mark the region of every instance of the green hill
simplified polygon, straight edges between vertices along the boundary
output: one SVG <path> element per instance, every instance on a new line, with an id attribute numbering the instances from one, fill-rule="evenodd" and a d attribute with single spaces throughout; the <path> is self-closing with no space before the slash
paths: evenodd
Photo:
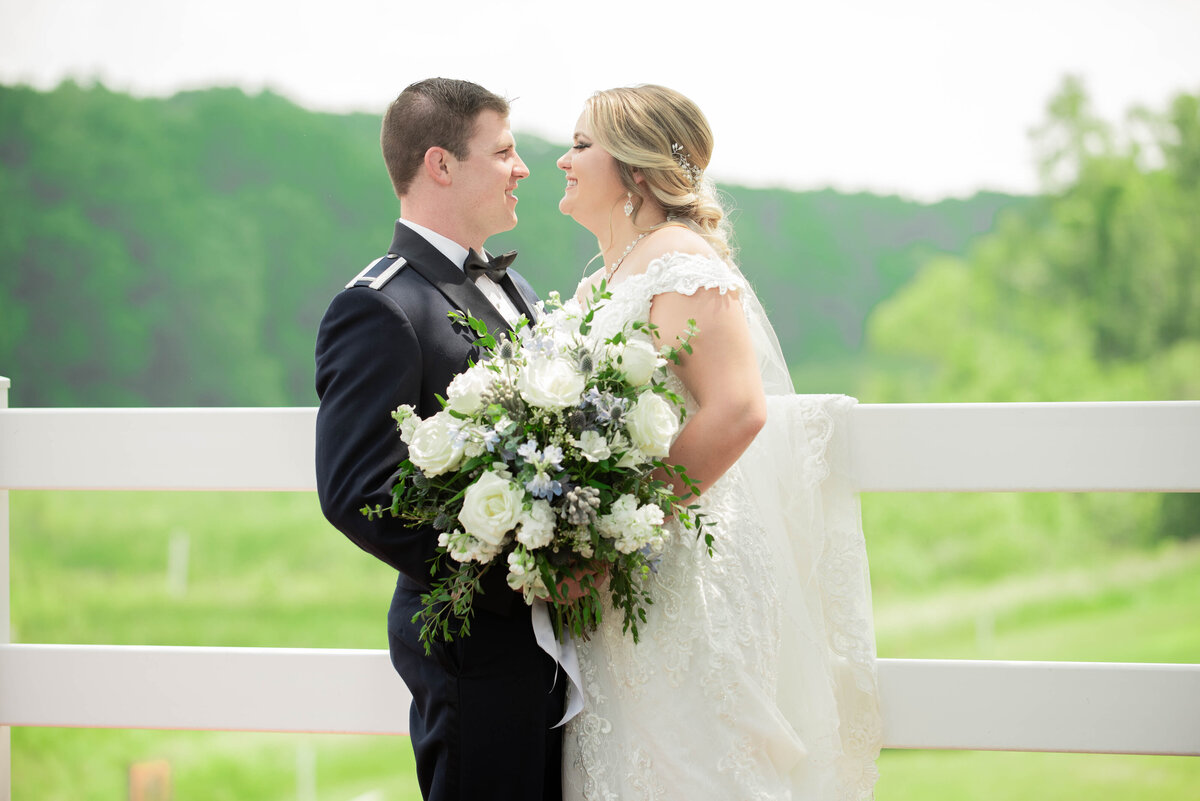
<path id="1" fill-rule="evenodd" d="M 144 99 L 68 82 L 49 92 L 0 86 L 0 374 L 13 378 L 12 403 L 17 406 L 202 405 L 312 405 L 312 339 L 326 303 L 351 275 L 386 248 L 398 208 L 378 152 L 378 117 L 313 113 L 269 92 L 251 96 L 233 88 L 186 92 L 167 99 Z M 867 313 L 911 279 L 930 253 L 959 254 L 1007 208 L 1028 205 L 1028 199 L 992 194 L 925 205 L 895 197 L 725 187 L 737 232 L 740 263 L 772 313 L 786 353 L 799 373 L 838 370 L 860 358 Z M 521 250 L 519 267 L 539 291 L 572 290 L 596 248 L 594 238 L 556 210 L 564 179 L 553 163 L 566 148 L 518 132 L 519 147 L 533 174 L 521 185 L 518 229 L 491 240 L 493 248 Z"/>

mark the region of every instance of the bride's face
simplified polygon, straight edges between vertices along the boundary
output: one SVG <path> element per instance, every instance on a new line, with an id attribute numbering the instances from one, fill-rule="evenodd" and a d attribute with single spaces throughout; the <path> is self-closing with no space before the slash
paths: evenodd
<path id="1" fill-rule="evenodd" d="M 571 216 L 582 225 L 590 230 L 595 226 L 607 226 L 614 208 L 623 205 L 626 199 L 626 191 L 619 176 L 617 163 L 610 154 L 594 142 L 582 114 L 576 126 L 571 148 L 557 162 L 557 166 L 564 171 L 567 183 L 564 195 L 559 204 L 560 212 Z"/>

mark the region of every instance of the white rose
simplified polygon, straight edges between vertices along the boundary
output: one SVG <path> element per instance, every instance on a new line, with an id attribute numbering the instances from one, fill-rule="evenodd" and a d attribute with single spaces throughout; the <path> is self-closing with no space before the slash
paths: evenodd
<path id="1" fill-rule="evenodd" d="M 587 461 L 595 463 L 612 456 L 612 451 L 604 435 L 595 430 L 585 430 L 578 439 L 573 440 L 576 447 L 580 450 L 581 454 Z"/>
<path id="2" fill-rule="evenodd" d="M 555 515 L 553 509 L 547 501 L 539 499 L 533 501 L 531 509 L 522 513 L 516 535 L 517 541 L 531 549 L 540 548 L 550 544 L 554 537 Z"/>
<path id="3" fill-rule="evenodd" d="M 409 458 L 417 468 L 429 476 L 439 475 L 458 466 L 461 462 L 463 455 L 463 446 L 458 435 L 459 427 L 456 421 L 444 410 L 420 422 L 409 441 Z"/>
<path id="4" fill-rule="evenodd" d="M 634 339 L 624 343 L 612 357 L 615 361 L 618 356 L 620 360 L 618 368 L 630 385 L 636 387 L 646 385 L 653 376 L 656 369 L 666 363 L 658 354 L 650 343 L 640 339 Z"/>
<path id="5" fill-rule="evenodd" d="M 578 403 L 586 386 L 586 378 L 566 359 L 551 358 L 536 360 L 525 366 L 517 380 L 517 386 L 523 398 L 532 405 L 546 409 L 560 409 L 569 407 Z"/>
<path id="6" fill-rule="evenodd" d="M 625 416 L 626 427 L 634 446 L 648 456 L 661 458 L 668 454 L 670 445 L 679 428 L 679 419 L 672 404 L 655 392 L 646 392 L 641 395 L 633 408 Z"/>
<path id="7" fill-rule="evenodd" d="M 463 414 L 473 414 L 481 408 L 483 403 L 482 395 L 491 385 L 497 374 L 482 364 L 478 364 L 473 367 L 459 374 L 452 380 L 447 389 L 447 407 Z"/>
<path id="8" fill-rule="evenodd" d="M 521 515 L 524 496 L 523 490 L 515 483 L 493 472 L 486 472 L 465 490 L 463 505 L 458 518 L 468 533 L 489 545 L 498 546 L 503 542 L 507 533 L 513 529 Z"/>

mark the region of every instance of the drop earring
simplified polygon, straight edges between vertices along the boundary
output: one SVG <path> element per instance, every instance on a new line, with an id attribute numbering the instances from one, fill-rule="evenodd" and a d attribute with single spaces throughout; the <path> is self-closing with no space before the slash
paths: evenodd
<path id="1" fill-rule="evenodd" d="M 623 207 L 623 210 L 626 217 L 628 217 L 632 215 L 634 211 L 634 207 L 632 201 L 632 193 L 627 191 L 627 200 Z"/>

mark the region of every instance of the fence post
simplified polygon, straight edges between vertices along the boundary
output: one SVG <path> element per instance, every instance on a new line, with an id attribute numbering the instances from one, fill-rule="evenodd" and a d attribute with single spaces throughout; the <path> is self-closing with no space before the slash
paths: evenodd
<path id="1" fill-rule="evenodd" d="M 10 581 L 9 502 L 7 489 L 0 489 L 0 644 L 8 644 L 10 640 Z M 11 727 L 0 726 L 0 801 L 11 801 Z M 0 376 L 0 410 L 8 408 L 8 393 L 10 382 L 8 378 Z"/>

